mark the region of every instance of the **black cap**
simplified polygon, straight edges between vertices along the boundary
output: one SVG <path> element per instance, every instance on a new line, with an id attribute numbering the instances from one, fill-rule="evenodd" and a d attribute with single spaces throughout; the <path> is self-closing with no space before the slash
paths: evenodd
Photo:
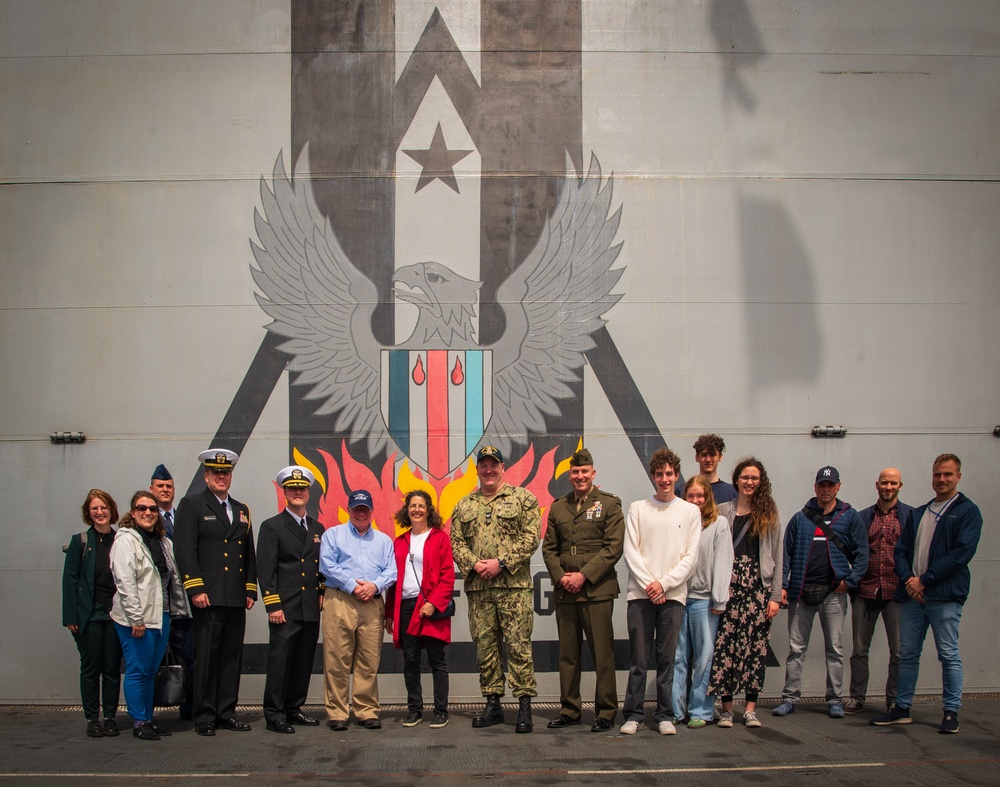
<path id="1" fill-rule="evenodd" d="M 491 445 L 481 447 L 477 454 L 477 463 L 485 458 L 491 458 L 503 465 L 504 459 L 502 452 L 497 448 Z"/>

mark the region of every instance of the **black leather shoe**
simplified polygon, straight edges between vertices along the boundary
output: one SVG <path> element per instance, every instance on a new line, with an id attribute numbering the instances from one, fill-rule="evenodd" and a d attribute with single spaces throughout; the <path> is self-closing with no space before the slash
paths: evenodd
<path id="1" fill-rule="evenodd" d="M 533 728 L 531 709 L 531 696 L 521 696 L 519 699 L 519 707 L 515 729 L 515 733 L 528 733 L 532 732 Z"/>
<path id="2" fill-rule="evenodd" d="M 252 728 L 248 723 L 241 722 L 234 718 L 230 718 L 226 719 L 219 719 L 216 723 L 216 727 L 235 731 L 250 731 Z"/>
<path id="3" fill-rule="evenodd" d="M 272 721 L 267 722 L 266 727 L 267 730 L 272 732 L 284 734 L 293 734 L 295 731 L 294 727 L 286 721 L 280 720 Z"/>
<path id="4" fill-rule="evenodd" d="M 106 733 L 99 719 L 94 719 L 87 722 L 86 733 L 87 737 L 96 738 L 104 737 Z"/>
<path id="5" fill-rule="evenodd" d="M 204 722 L 195 724 L 195 730 L 198 735 L 203 736 L 215 736 L 216 734 L 214 722 Z"/>
<path id="6" fill-rule="evenodd" d="M 153 741 L 160 740 L 160 736 L 155 731 L 151 723 L 149 722 L 144 722 L 138 726 L 133 728 L 133 736 L 139 739 Z"/>
<path id="7" fill-rule="evenodd" d="M 292 725 L 313 726 L 319 726 L 320 722 L 316 719 L 303 714 L 301 711 L 294 714 L 289 714 L 287 717 L 287 722 Z"/>
<path id="8" fill-rule="evenodd" d="M 171 736 L 172 732 L 161 726 L 154 721 L 151 721 L 150 724 L 156 734 L 162 737 Z"/>
<path id="9" fill-rule="evenodd" d="M 382 725 L 378 718 L 370 718 L 358 722 L 359 726 L 360 726 L 366 729 L 373 729 L 371 730 L 381 729 Z"/>
<path id="10" fill-rule="evenodd" d="M 498 694 L 488 694 L 486 700 L 486 704 L 483 710 L 478 716 L 473 719 L 472 724 L 473 728 L 483 728 L 498 724 L 505 724 L 503 710 L 500 705 L 500 698 Z"/>
<path id="11" fill-rule="evenodd" d="M 327 722 L 329 727 L 332 731 L 339 732 L 348 731 L 348 722 L 345 720 L 331 720 Z"/>
<path id="12" fill-rule="evenodd" d="M 564 714 L 560 714 L 556 719 L 550 721 L 547 725 L 548 728 L 553 729 L 560 729 L 581 724 L 581 719 L 575 719 Z"/>
<path id="13" fill-rule="evenodd" d="M 597 718 L 591 728 L 591 732 L 606 732 L 612 730 L 614 726 L 614 722 L 615 721 L 603 718 Z"/>

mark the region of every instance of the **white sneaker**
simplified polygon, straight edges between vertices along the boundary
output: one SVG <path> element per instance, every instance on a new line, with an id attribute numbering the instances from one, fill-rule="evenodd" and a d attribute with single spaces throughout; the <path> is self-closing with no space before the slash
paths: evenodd
<path id="1" fill-rule="evenodd" d="M 670 720 L 665 720 L 658 723 L 658 731 L 660 735 L 676 735 L 676 730 L 675 726 Z"/>
<path id="2" fill-rule="evenodd" d="M 639 723 L 633 720 L 629 720 L 622 724 L 619 731 L 621 734 L 628 735 L 636 734 L 639 729 Z"/>

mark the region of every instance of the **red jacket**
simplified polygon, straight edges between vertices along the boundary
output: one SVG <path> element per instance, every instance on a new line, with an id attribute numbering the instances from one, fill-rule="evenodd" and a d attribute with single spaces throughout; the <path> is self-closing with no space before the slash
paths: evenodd
<path id="1" fill-rule="evenodd" d="M 436 620 L 420 617 L 418 613 L 421 605 L 428 601 L 439 611 L 444 609 L 452 597 L 455 582 L 453 557 L 449 535 L 439 528 L 432 528 L 424 547 L 421 593 L 417 600 L 417 606 L 406 632 L 416 636 L 430 636 L 447 642 L 451 642 L 451 618 Z M 409 563 L 410 535 L 408 531 L 395 539 L 394 549 L 397 571 L 397 582 L 387 591 L 386 619 L 393 621 L 393 643 L 398 650 L 402 648 L 399 627 L 394 624 L 400 618 L 401 594 L 405 572 L 412 574 L 413 569 Z"/>

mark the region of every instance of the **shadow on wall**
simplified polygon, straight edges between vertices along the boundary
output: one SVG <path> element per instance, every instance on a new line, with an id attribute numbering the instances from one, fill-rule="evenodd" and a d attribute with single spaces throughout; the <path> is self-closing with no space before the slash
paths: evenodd
<path id="1" fill-rule="evenodd" d="M 741 227 L 745 315 L 744 323 L 751 357 L 751 385 L 754 390 L 790 382 L 813 382 L 818 376 L 824 351 L 823 340 L 816 315 L 817 301 L 816 285 L 808 252 L 785 207 L 777 201 L 741 193 L 739 200 Z"/>
<path id="2" fill-rule="evenodd" d="M 723 95 L 734 100 L 744 111 L 751 112 L 756 108 L 756 97 L 740 73 L 756 68 L 756 62 L 765 56 L 763 41 L 745 0 L 714 0 L 709 4 L 708 21 L 713 38 L 726 65 L 724 73 Z"/>

